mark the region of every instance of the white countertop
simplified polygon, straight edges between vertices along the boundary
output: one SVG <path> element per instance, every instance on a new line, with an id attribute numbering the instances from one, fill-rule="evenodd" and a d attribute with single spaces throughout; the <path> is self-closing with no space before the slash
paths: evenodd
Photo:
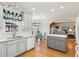
<path id="1" fill-rule="evenodd" d="M 35 35 L 25 35 L 27 36 L 22 36 L 25 37 L 31 37 Z"/>
<path id="2" fill-rule="evenodd" d="M 56 34 L 49 34 L 46 36 L 51 36 L 58 37 L 62 37 L 66 38 L 67 36 L 68 35 Z"/>
<path id="3" fill-rule="evenodd" d="M 20 38 L 25 38 L 30 37 L 34 37 L 34 35 L 27 35 L 25 36 L 13 38 L 9 37 L 9 38 L 4 37 L 3 39 L 1 36 L 0 41 L 0 42 L 11 41 L 12 40 L 16 40 Z"/>
<path id="4" fill-rule="evenodd" d="M 8 40 L 6 39 L 1 39 L 0 37 L 0 42 L 4 42 Z"/>

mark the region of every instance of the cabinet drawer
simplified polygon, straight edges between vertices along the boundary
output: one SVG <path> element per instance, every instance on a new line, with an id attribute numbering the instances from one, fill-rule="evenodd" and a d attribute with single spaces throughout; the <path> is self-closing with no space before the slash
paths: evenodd
<path id="1" fill-rule="evenodd" d="M 55 39 L 60 39 L 60 37 L 55 37 Z"/>
<path id="2" fill-rule="evenodd" d="M 6 42 L 0 42 L 0 44 L 5 45 L 6 45 Z"/>
<path id="3" fill-rule="evenodd" d="M 20 39 L 19 42 L 24 42 L 25 41 L 26 43 L 26 39 Z"/>
<path id="4" fill-rule="evenodd" d="M 13 41 L 9 41 L 8 40 L 7 45 L 11 44 L 16 43 L 19 41 L 17 40 L 11 40 Z"/>
<path id="5" fill-rule="evenodd" d="M 48 36 L 47 39 L 51 39 L 53 37 Z"/>

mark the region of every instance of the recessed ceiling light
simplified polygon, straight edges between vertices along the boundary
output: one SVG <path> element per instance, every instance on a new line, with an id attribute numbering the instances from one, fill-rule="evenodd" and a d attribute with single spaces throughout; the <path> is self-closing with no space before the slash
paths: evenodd
<path id="1" fill-rule="evenodd" d="M 31 8 L 34 10 L 35 10 L 35 8 Z"/>
<path id="2" fill-rule="evenodd" d="M 61 6 L 60 9 L 63 9 L 65 7 Z"/>
<path id="3" fill-rule="evenodd" d="M 54 9 L 51 9 L 52 12 L 54 12 Z"/>

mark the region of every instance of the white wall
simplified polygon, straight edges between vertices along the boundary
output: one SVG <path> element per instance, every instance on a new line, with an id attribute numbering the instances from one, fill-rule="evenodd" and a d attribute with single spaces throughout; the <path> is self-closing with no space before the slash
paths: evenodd
<path id="1" fill-rule="evenodd" d="M 42 20 L 41 22 L 41 26 L 40 30 L 42 33 L 43 35 L 46 31 L 47 35 L 49 32 L 49 25 L 48 20 Z"/>
<path id="2" fill-rule="evenodd" d="M 45 19 L 46 20 L 42 20 L 38 19 L 40 20 L 32 20 L 33 22 L 37 22 L 41 23 L 39 27 L 39 29 L 42 34 L 43 36 L 46 31 L 46 34 L 50 33 L 49 32 L 49 21 Z"/>

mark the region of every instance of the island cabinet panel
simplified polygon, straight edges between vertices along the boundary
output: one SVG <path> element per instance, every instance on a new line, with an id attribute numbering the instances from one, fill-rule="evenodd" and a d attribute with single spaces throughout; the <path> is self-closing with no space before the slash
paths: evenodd
<path id="1" fill-rule="evenodd" d="M 48 36 L 47 39 L 47 46 L 50 48 L 52 48 L 66 52 L 65 51 L 67 50 L 66 43 L 66 38 L 60 37 Z"/>
<path id="2" fill-rule="evenodd" d="M 67 48 L 66 44 L 64 40 L 61 40 L 60 46 L 60 50 L 65 51 L 67 50 Z"/>
<path id="3" fill-rule="evenodd" d="M 49 40 L 47 40 L 47 46 L 53 48 L 51 47 L 52 43 L 51 38 L 48 37 Z"/>
<path id="4" fill-rule="evenodd" d="M 61 41 L 59 40 L 55 40 L 55 48 L 59 50 L 62 50 L 60 49 L 61 43 L 60 45 Z"/>
<path id="5" fill-rule="evenodd" d="M 54 48 L 55 46 L 55 42 L 54 37 L 48 37 L 49 40 L 47 40 L 47 44 L 49 48 Z"/>
<path id="6" fill-rule="evenodd" d="M 51 47 L 54 48 L 55 48 L 55 43 L 54 36 L 51 40 L 52 44 L 51 42 Z"/>

